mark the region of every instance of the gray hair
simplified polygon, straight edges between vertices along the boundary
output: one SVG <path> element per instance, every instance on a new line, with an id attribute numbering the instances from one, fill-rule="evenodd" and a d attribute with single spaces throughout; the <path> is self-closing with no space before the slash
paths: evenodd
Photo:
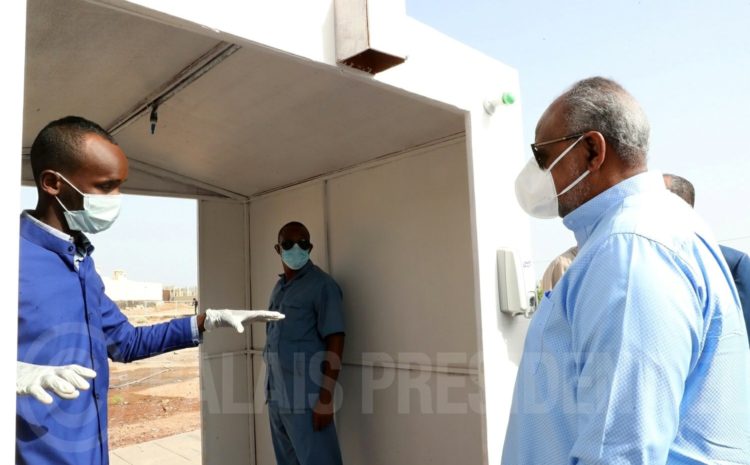
<path id="1" fill-rule="evenodd" d="M 621 86 L 612 80 L 600 77 L 593 77 L 576 82 L 570 89 L 560 96 L 558 100 L 564 104 L 567 112 L 566 122 L 571 133 L 576 133 L 594 130 L 600 132 L 625 164 L 630 167 L 645 165 L 649 146 L 650 126 L 644 112 L 636 100 Z"/>
<path id="2" fill-rule="evenodd" d="M 682 176 L 666 173 L 662 176 L 669 181 L 665 183 L 668 190 L 677 195 L 687 202 L 693 208 L 695 204 L 695 190 L 693 184 Z"/>

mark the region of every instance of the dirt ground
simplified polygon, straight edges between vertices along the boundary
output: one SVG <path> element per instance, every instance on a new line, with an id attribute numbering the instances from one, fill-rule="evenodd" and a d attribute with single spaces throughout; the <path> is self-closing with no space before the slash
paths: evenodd
<path id="1" fill-rule="evenodd" d="M 155 357 L 126 364 L 110 362 L 110 389 L 108 394 L 109 430 L 110 450 L 134 444 L 195 430 L 200 428 L 200 409 L 198 367 L 198 348 L 191 348 L 163 354 Z M 123 308 L 130 322 L 136 326 L 157 323 L 179 316 L 192 315 L 193 309 L 191 305 L 163 304 L 155 308 Z"/>

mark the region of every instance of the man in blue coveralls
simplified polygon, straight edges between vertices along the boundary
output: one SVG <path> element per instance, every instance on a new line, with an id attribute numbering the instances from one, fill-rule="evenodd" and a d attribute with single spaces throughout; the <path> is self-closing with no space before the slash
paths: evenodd
<path id="1" fill-rule="evenodd" d="M 242 333 L 244 321 L 265 321 L 284 317 L 276 312 L 228 310 L 207 310 L 205 314 L 177 319 L 153 326 L 133 327 L 115 304 L 107 297 L 91 256 L 94 249 L 85 234 L 106 230 L 119 215 L 121 185 L 128 178 L 128 164 L 124 153 L 109 134 L 95 123 L 79 117 L 67 117 L 48 124 L 37 136 L 31 148 L 31 163 L 38 194 L 37 207 L 21 214 L 20 243 L 18 341 L 19 382 L 18 393 L 27 395 L 17 397 L 16 464 L 96 465 L 108 463 L 107 421 L 108 357 L 115 361 L 127 362 L 198 344 L 202 333 L 220 327 L 232 327 Z M 70 382 L 74 380 L 63 371 L 72 366 L 84 370 L 78 372 L 91 380 L 88 387 L 83 379 L 61 390 L 44 380 L 59 373 Z M 53 398 L 42 391 L 50 387 L 59 397 Z"/>
<path id="2" fill-rule="evenodd" d="M 542 218 L 562 217 L 564 225 L 573 232 L 580 252 L 552 291 L 545 294 L 529 326 L 518 371 L 502 459 L 502 465 L 588 464 L 750 464 L 750 354 L 744 322 L 729 271 L 710 229 L 685 202 L 666 190 L 661 173 L 648 170 L 647 161 L 650 127 L 641 106 L 623 87 L 611 80 L 595 76 L 576 83 L 549 106 L 538 122 L 532 157 L 516 179 L 516 193 L 520 205 L 528 214 Z"/>
<path id="3" fill-rule="evenodd" d="M 285 315 L 285 320 L 267 324 L 267 340 L 263 356 L 267 365 L 266 391 L 274 449 L 278 465 L 330 465 L 342 463 L 333 417 L 334 410 L 333 395 L 340 368 L 344 342 L 344 328 L 341 290 L 333 279 L 310 261 L 309 254 L 313 247 L 307 227 L 298 222 L 292 222 L 283 226 L 277 236 L 276 252 L 280 255 L 284 272 L 275 286 L 270 299 L 270 310 L 277 310 Z"/>

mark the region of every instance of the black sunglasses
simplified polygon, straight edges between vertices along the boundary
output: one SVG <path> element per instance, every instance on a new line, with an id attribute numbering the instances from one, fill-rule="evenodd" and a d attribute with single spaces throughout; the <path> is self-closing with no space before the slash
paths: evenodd
<path id="1" fill-rule="evenodd" d="M 559 138 L 542 142 L 530 144 L 533 154 L 540 168 L 543 168 L 544 157 L 539 148 L 540 147 L 551 144 L 569 140 L 578 138 L 584 135 L 586 133 L 577 133 L 573 134 Z"/>
<path id="2" fill-rule="evenodd" d="M 309 250 L 312 246 L 312 245 L 308 239 L 301 239 L 297 241 L 287 240 L 281 241 L 279 244 L 283 250 L 290 250 L 297 243 L 301 249 L 305 250 Z"/>

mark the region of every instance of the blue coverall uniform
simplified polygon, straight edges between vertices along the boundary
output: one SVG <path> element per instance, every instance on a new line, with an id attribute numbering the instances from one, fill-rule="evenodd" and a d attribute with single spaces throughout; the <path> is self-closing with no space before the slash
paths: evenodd
<path id="1" fill-rule="evenodd" d="M 272 292 L 269 308 L 285 314 L 285 319 L 267 324 L 267 341 L 263 356 L 267 365 L 266 391 L 274 449 L 278 465 L 331 465 L 342 463 L 334 422 L 319 432 L 313 429 L 312 410 L 317 402 L 322 380 L 322 364 L 325 359 L 325 338 L 330 335 L 344 332 L 341 289 L 333 279 L 309 260 L 289 282 L 282 274 Z"/>

